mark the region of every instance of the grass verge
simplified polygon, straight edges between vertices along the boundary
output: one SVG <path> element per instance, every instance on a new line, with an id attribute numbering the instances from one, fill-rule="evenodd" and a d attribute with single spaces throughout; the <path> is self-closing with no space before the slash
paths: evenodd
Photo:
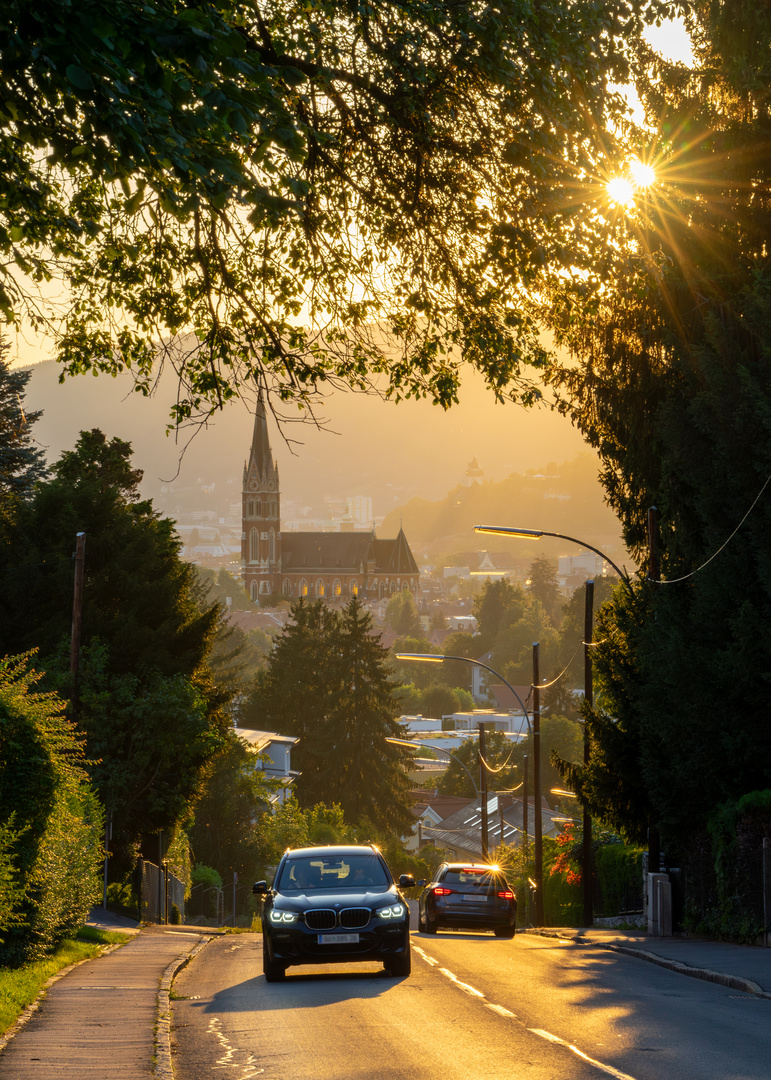
<path id="1" fill-rule="evenodd" d="M 48 979 L 64 968 L 74 963 L 99 955 L 105 945 L 123 943 L 129 939 L 128 935 L 112 932 L 102 931 L 92 927 L 83 927 L 74 939 L 65 939 L 56 951 L 48 957 L 17 968 L 0 968 L 0 1036 L 7 1031 L 26 1007 L 34 1001 Z"/>

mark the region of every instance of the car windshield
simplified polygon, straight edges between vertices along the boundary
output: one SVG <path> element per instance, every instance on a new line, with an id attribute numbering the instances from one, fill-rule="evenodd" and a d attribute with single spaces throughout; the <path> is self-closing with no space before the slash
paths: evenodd
<path id="1" fill-rule="evenodd" d="M 357 888 L 388 887 L 389 883 L 381 862 L 373 855 L 351 855 L 342 857 L 330 856 L 315 856 L 304 858 L 288 859 L 284 865 L 278 886 L 280 890 L 298 890 L 305 892 L 312 890 L 334 890 L 342 888 Z"/>

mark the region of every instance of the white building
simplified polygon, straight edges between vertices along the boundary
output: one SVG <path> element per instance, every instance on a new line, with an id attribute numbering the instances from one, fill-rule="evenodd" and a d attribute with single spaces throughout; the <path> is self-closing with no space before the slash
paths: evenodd
<path id="1" fill-rule="evenodd" d="M 300 773 L 291 769 L 291 749 L 298 742 L 298 738 L 279 735 L 274 733 L 241 728 L 235 728 L 236 734 L 250 751 L 264 758 L 262 767 L 266 777 L 279 781 L 279 786 L 271 801 L 276 804 L 285 802 L 291 795 L 291 785 Z"/>

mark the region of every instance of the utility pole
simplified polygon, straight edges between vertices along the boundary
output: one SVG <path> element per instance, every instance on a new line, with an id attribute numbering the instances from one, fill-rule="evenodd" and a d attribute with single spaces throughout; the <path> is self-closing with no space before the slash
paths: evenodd
<path id="1" fill-rule="evenodd" d="M 653 581 L 660 581 L 660 566 L 658 552 L 657 508 L 653 506 L 648 509 L 647 522 L 649 549 L 649 557 L 648 580 Z M 649 817 L 648 840 L 648 873 L 660 873 L 660 840 L 658 826 Z"/>
<path id="2" fill-rule="evenodd" d="M 478 726 L 478 750 L 480 769 L 481 828 L 482 857 L 485 863 L 488 859 L 488 801 L 486 755 L 484 723 L 480 722 Z"/>
<path id="3" fill-rule="evenodd" d="M 523 760 L 523 810 L 522 847 L 524 860 L 527 860 L 529 847 L 528 840 L 528 766 L 529 759 L 528 755 L 524 755 Z"/>
<path id="4" fill-rule="evenodd" d="M 583 925 L 590 928 L 593 924 L 593 872 L 592 821 L 590 813 L 585 803 L 583 810 L 583 837 L 582 852 L 583 874 Z M 593 704 L 593 680 L 591 651 L 593 632 L 594 580 L 586 580 L 585 587 L 584 664 L 585 668 L 585 685 L 584 696 L 587 708 L 591 708 Z M 588 767 L 591 754 L 588 724 L 585 717 L 584 726 L 584 768 Z"/>
<path id="5" fill-rule="evenodd" d="M 540 734 L 540 687 L 539 642 L 533 644 L 533 719 L 532 723 L 533 733 L 534 805 L 534 871 L 536 886 L 534 926 L 541 927 L 544 923 L 543 868 L 542 824 L 541 797 L 541 757 Z"/>

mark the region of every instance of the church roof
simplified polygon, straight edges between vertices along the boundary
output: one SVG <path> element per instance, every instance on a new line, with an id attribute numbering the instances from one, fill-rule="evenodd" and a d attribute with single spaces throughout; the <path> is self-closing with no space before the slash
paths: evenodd
<path id="1" fill-rule="evenodd" d="M 420 572 L 401 529 L 399 536 L 391 540 L 377 540 L 372 532 L 321 533 L 317 532 L 282 532 L 282 570 L 289 572 L 333 571 L 338 569 L 343 573 L 375 572 L 379 573 L 416 575 Z"/>
<path id="2" fill-rule="evenodd" d="M 374 540 L 375 555 L 378 565 L 383 567 L 383 571 L 392 574 L 419 574 L 418 568 L 402 528 L 395 539 L 387 540 Z"/>
<path id="3" fill-rule="evenodd" d="M 259 477 L 263 477 L 277 470 L 274 464 L 268 434 L 266 410 L 261 396 L 256 408 L 252 443 L 249 458 L 245 472 L 250 475 L 254 464 Z"/>

